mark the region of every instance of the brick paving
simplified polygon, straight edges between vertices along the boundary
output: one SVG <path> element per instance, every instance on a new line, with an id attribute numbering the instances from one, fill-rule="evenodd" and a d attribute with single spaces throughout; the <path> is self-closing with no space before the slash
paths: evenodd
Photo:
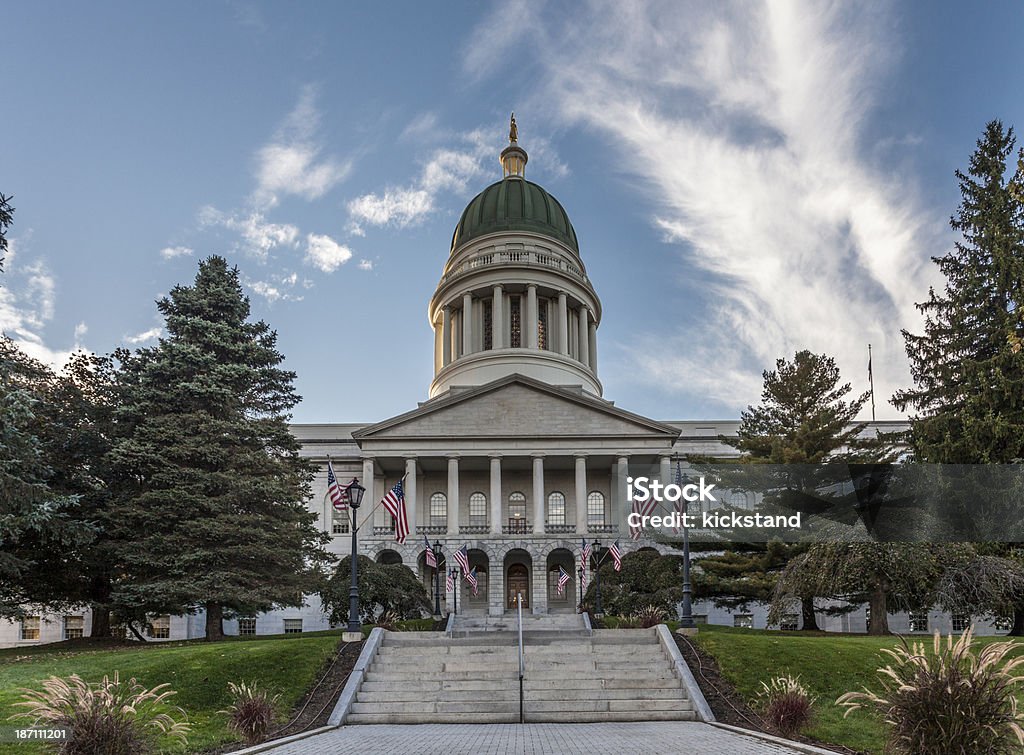
<path id="1" fill-rule="evenodd" d="M 269 750 L 276 755 L 363 755 L 367 753 L 459 755 L 463 753 L 477 755 L 593 755 L 598 752 L 649 754 L 660 753 L 689 753 L 713 755 L 794 755 L 798 750 L 698 722 L 646 722 L 640 723 L 557 724 L 482 724 L 365 725 L 344 727 Z"/>

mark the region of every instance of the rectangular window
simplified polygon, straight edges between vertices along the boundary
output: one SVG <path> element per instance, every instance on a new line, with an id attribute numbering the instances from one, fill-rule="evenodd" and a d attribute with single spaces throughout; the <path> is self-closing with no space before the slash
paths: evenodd
<path id="1" fill-rule="evenodd" d="M 926 612 L 911 612 L 909 615 L 909 631 L 914 632 L 928 632 L 928 616 Z"/>
<path id="2" fill-rule="evenodd" d="M 159 639 L 167 639 L 170 635 L 170 615 L 155 616 L 147 626 L 147 635 L 152 638 Z"/>
<path id="3" fill-rule="evenodd" d="M 443 494 L 438 493 L 433 495 L 430 500 L 430 524 L 433 526 L 445 526 L 447 523 L 447 497 Z"/>
<path id="4" fill-rule="evenodd" d="M 337 535 L 342 534 L 346 534 L 350 532 L 350 519 L 351 515 L 349 511 L 339 511 L 332 506 L 332 534 Z"/>
<path id="5" fill-rule="evenodd" d="M 493 335 L 492 331 L 493 323 L 493 318 L 492 311 L 493 303 L 490 299 L 483 302 L 483 350 L 491 350 L 493 347 Z"/>
<path id="6" fill-rule="evenodd" d="M 521 297 L 517 296 L 511 296 L 509 300 L 510 304 L 510 348 L 521 348 Z"/>
<path id="7" fill-rule="evenodd" d="M 605 523 L 605 515 L 604 496 L 597 492 L 589 494 L 587 501 L 587 519 L 588 525 L 597 526 L 603 526 Z"/>
<path id="8" fill-rule="evenodd" d="M 21 640 L 40 640 L 40 624 L 41 620 L 39 616 L 27 616 L 21 619 Z"/>
<path id="9" fill-rule="evenodd" d="M 293 619 L 284 619 L 284 634 L 302 633 L 302 624 L 303 620 L 301 618 Z"/>
<path id="10" fill-rule="evenodd" d="M 700 625 L 707 625 L 708 621 L 707 620 L 708 618 L 707 614 L 693 614 L 692 617 L 695 624 Z"/>
<path id="11" fill-rule="evenodd" d="M 798 630 L 799 624 L 798 615 L 794 613 L 787 614 L 784 614 L 780 623 L 780 629 L 784 631 L 794 631 Z"/>
<path id="12" fill-rule="evenodd" d="M 239 636 L 254 636 L 256 633 L 256 619 L 253 617 L 242 617 L 238 619 L 238 632 Z"/>
<path id="13" fill-rule="evenodd" d="M 537 326 L 538 348 L 542 350 L 547 350 L 548 346 L 548 300 L 543 299 L 538 301 L 538 319 Z"/>
<path id="14" fill-rule="evenodd" d="M 565 500 L 563 494 L 556 493 L 549 496 L 549 501 L 547 519 L 548 523 L 552 525 L 565 525 L 566 521 L 565 516 Z"/>
<path id="15" fill-rule="evenodd" d="M 68 615 L 64 617 L 64 625 L 63 636 L 65 640 L 82 638 L 84 635 L 84 616 Z"/>
<path id="16" fill-rule="evenodd" d="M 952 617 L 952 630 L 956 632 L 964 632 L 970 627 L 970 617 L 966 615 L 960 615 L 954 614 Z"/>
<path id="17" fill-rule="evenodd" d="M 734 622 L 734 627 L 738 628 L 753 629 L 753 616 L 750 614 L 737 614 L 733 616 Z"/>
<path id="18" fill-rule="evenodd" d="M 487 504 L 486 497 L 481 493 L 474 493 L 470 498 L 469 504 L 470 526 L 484 526 L 487 522 Z"/>

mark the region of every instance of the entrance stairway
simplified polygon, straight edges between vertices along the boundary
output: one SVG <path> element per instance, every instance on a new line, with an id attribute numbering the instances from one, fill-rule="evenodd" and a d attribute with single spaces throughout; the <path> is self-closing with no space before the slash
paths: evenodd
<path id="1" fill-rule="evenodd" d="M 654 629 L 587 631 L 578 616 L 566 616 L 564 626 L 543 629 L 546 621 L 524 622 L 525 667 L 524 694 L 526 723 L 695 720 L 692 705 Z M 453 638 L 437 632 L 387 633 L 370 666 L 347 719 L 347 724 L 418 723 L 515 723 L 519 721 L 518 634 L 492 622 L 485 628 L 456 625 Z"/>

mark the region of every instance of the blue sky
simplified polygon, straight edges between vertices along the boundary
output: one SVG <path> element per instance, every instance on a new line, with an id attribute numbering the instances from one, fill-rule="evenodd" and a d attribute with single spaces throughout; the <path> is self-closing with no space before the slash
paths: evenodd
<path id="1" fill-rule="evenodd" d="M 604 304 L 598 364 L 606 397 L 631 410 L 660 419 L 731 418 L 759 397 L 761 370 L 801 347 L 833 354 L 856 390 L 866 389 L 866 343 L 873 343 L 879 418 L 897 417 L 886 398 L 909 379 L 899 328 L 919 326 L 913 306 L 938 279 L 927 258 L 952 244 L 947 222 L 959 198 L 952 171 L 963 166 L 986 122 L 995 117 L 1024 129 L 1024 6 L 1018 3 L 650 3 L 537 4 L 512 0 L 491 5 L 466 2 L 381 4 L 147 3 L 22 3 L 5 6 L 0 126 L 0 191 L 15 195 L 15 223 L 0 298 L 0 327 L 37 357 L 58 363 L 75 347 L 104 352 L 121 345 L 152 345 L 162 325 L 153 302 L 175 284 L 192 280 L 198 260 L 216 252 L 239 266 L 257 316 L 274 326 L 303 398 L 296 421 L 374 421 L 408 409 L 427 397 L 434 348 L 425 308 L 440 275 L 458 214 L 473 195 L 501 175 L 497 159 L 514 108 L 530 161 L 526 174 L 558 196 L 574 221 L 589 274 Z"/>

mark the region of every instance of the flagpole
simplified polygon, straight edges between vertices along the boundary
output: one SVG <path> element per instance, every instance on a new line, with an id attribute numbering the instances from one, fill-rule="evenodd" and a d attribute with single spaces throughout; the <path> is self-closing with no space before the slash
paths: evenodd
<path id="1" fill-rule="evenodd" d="M 872 358 L 872 348 L 869 342 L 868 347 L 869 354 L 868 371 L 869 382 L 871 398 L 872 414 L 872 421 L 874 422 L 876 418 L 875 415 L 875 399 L 873 379 Z"/>

